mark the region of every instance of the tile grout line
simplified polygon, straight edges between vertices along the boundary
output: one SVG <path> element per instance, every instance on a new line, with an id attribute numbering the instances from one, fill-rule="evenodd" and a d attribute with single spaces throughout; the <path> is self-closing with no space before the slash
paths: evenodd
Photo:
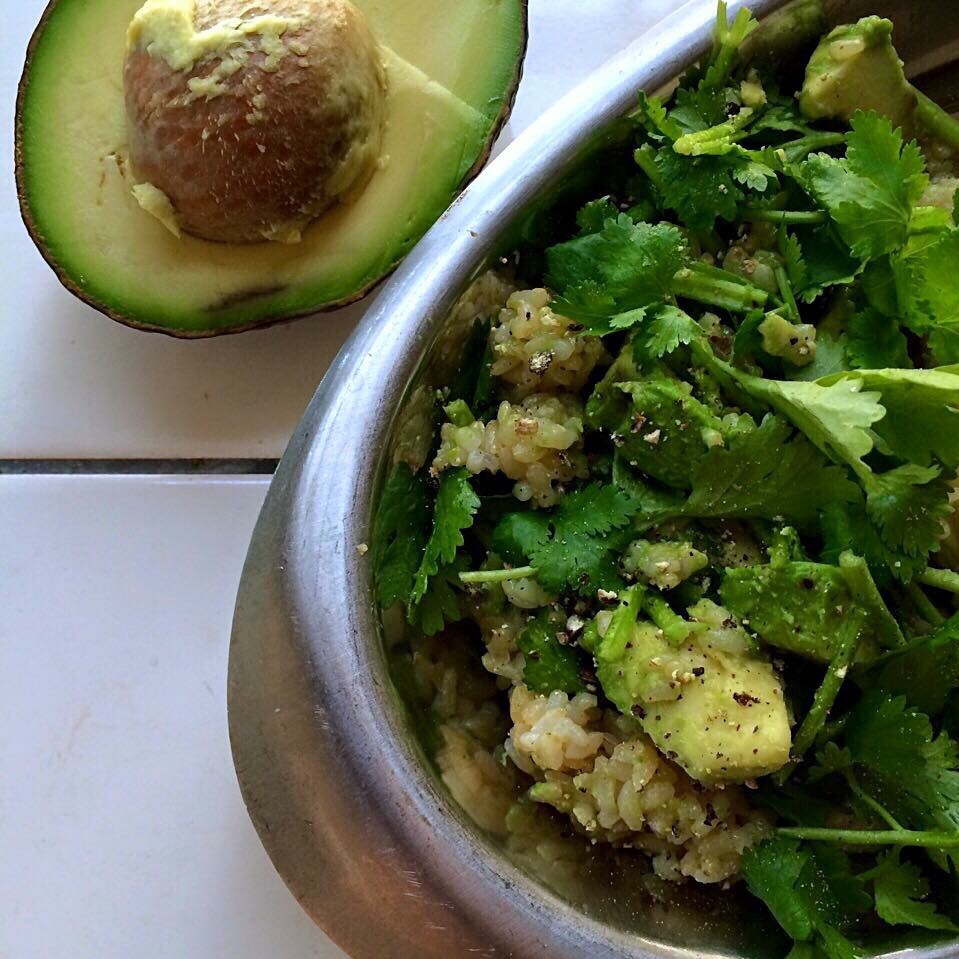
<path id="1" fill-rule="evenodd" d="M 147 458 L 0 458 L 0 475 L 199 475 L 272 475 L 279 460 L 272 458 L 175 458 L 171 459 Z"/>

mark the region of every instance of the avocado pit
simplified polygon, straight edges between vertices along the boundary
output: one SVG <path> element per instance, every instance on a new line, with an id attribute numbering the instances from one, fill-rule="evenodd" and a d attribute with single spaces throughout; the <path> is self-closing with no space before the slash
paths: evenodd
<path id="1" fill-rule="evenodd" d="M 212 241 L 243 243 L 271 240 L 297 242 L 306 226 L 336 202 L 346 200 L 365 185 L 380 159 L 385 113 L 385 76 L 378 47 L 360 11 L 348 0 L 217 0 L 148 0 L 135 14 L 129 27 L 123 78 L 131 165 L 138 184 L 135 199 L 169 228 Z"/>

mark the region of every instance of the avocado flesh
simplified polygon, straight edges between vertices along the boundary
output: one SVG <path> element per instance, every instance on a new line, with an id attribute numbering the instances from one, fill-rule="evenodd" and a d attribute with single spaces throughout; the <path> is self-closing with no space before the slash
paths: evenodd
<path id="1" fill-rule="evenodd" d="M 780 769 L 790 759 L 791 735 L 781 684 L 767 656 L 748 647 L 744 637 L 722 647 L 709 632 L 694 632 L 679 646 L 672 645 L 661 630 L 647 621 L 634 626 L 629 643 L 618 646 L 616 635 L 602 641 L 596 650 L 597 674 L 605 694 L 622 712 L 639 717 L 644 730 L 662 752 L 685 769 L 691 777 L 705 784 L 747 781 Z"/>
<path id="2" fill-rule="evenodd" d="M 630 464 L 645 474 L 673 488 L 688 489 L 692 486 L 691 476 L 710 448 L 703 436 L 714 435 L 721 442 L 725 424 L 691 394 L 681 381 L 657 375 L 645 380 L 619 383 L 617 388 L 631 400 L 631 413 L 617 428 L 621 453 Z"/>
<path id="3" fill-rule="evenodd" d="M 851 609 L 862 608 L 867 616 L 864 637 L 857 654 L 857 661 L 864 662 L 876 658 L 879 648 L 896 648 L 904 643 L 902 632 L 877 593 L 874 597 L 857 593 L 846 569 L 840 567 L 803 561 L 726 569 L 720 590 L 722 603 L 753 630 L 764 643 L 816 662 L 827 663 L 836 655 L 843 631 L 842 627 Z"/>
<path id="4" fill-rule="evenodd" d="M 525 5 L 519 0 L 470 0 L 449 12 L 442 0 L 357 1 L 382 49 L 387 73 L 387 120 L 380 167 L 355 201 L 335 207 L 309 227 L 300 243 L 217 244 L 184 235 L 178 239 L 138 205 L 131 192 L 135 181 L 123 158 L 126 133 L 122 80 L 126 28 L 140 0 L 61 0 L 48 11 L 31 44 L 18 105 L 18 181 L 24 217 L 41 251 L 68 288 L 105 313 L 128 324 L 183 336 L 203 336 L 240 330 L 358 299 L 400 261 L 447 206 L 484 156 L 515 90 L 525 39 Z M 419 19 L 444 25 L 418 36 L 405 17 L 415 6 Z M 442 79 L 428 73 L 447 56 L 464 62 L 443 67 Z M 397 53 L 400 46 L 415 63 Z"/>
<path id="5" fill-rule="evenodd" d="M 873 16 L 862 19 L 855 24 L 838 26 L 822 40 L 810 59 L 800 97 L 800 106 L 803 113 L 811 119 L 835 118 L 849 121 L 855 112 L 872 110 L 889 118 L 895 126 L 911 132 L 917 99 L 915 92 L 905 77 L 902 63 L 892 43 L 893 24 L 888 20 Z"/>
<path id="6" fill-rule="evenodd" d="M 397 54 L 493 122 L 497 121 L 515 91 L 522 52 L 525 45 L 525 0 L 475 0 L 471 2 L 434 0 L 352 0 L 366 15 L 375 36 Z"/>

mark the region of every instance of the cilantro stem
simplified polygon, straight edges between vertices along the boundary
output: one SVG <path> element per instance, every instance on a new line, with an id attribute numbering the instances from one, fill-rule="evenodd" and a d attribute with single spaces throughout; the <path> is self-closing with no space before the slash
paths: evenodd
<path id="1" fill-rule="evenodd" d="M 471 425 L 475 419 L 467 403 L 463 399 L 458 399 L 442 407 L 449 421 L 456 427 L 462 427 Z"/>
<path id="2" fill-rule="evenodd" d="M 839 133 L 824 132 L 811 134 L 788 142 L 772 149 L 774 153 L 784 152 L 787 162 L 797 163 L 813 151 L 845 143 L 847 138 L 845 134 Z"/>
<path id="3" fill-rule="evenodd" d="M 824 211 L 803 211 L 775 210 L 767 208 L 751 208 L 747 207 L 741 212 L 744 220 L 756 222 L 769 222 L 781 224 L 808 225 L 818 225 L 826 222 L 827 217 Z"/>
<path id="4" fill-rule="evenodd" d="M 839 646 L 815 695 L 811 706 L 794 738 L 791 764 L 783 768 L 776 776 L 777 785 L 783 785 L 795 767 L 812 745 L 824 724 L 841 688 L 859 647 L 862 636 L 865 616 L 861 614 L 850 614 L 840 635 Z"/>
<path id="5" fill-rule="evenodd" d="M 811 827 L 782 827 L 776 831 L 781 835 L 810 841 L 833 842 L 848 845 L 865 846 L 886 845 L 940 849 L 959 848 L 959 832 L 953 833 L 899 829 L 884 831 L 862 830 L 849 830 Z"/>
<path id="6" fill-rule="evenodd" d="M 676 296 L 734 312 L 743 312 L 765 305 L 768 299 L 768 293 L 756 286 L 739 280 L 729 275 L 729 280 L 721 276 L 724 271 L 695 264 L 676 272 L 672 286 Z"/>
<path id="7" fill-rule="evenodd" d="M 689 636 L 693 629 L 692 624 L 677 614 L 664 599 L 658 596 L 647 594 L 642 601 L 647 612 L 654 623 L 663 633 L 670 644 L 675 647 L 680 646 Z"/>
<path id="8" fill-rule="evenodd" d="M 930 625 L 935 626 L 941 625 L 945 621 L 944 617 L 922 589 L 916 582 L 910 582 L 906 588 L 907 593 L 919 613 Z"/>
<path id="9" fill-rule="evenodd" d="M 848 722 L 848 714 L 835 720 L 829 721 L 824 724 L 817 739 L 818 742 L 823 743 L 836 739 L 844 730 Z"/>
<path id="10" fill-rule="evenodd" d="M 903 829 L 902 825 L 887 811 L 883 805 L 876 800 L 863 789 L 853 771 L 849 769 L 844 771 L 844 777 L 850 789 L 858 799 L 888 825 L 891 829 L 899 831 Z"/>
<path id="11" fill-rule="evenodd" d="M 959 574 L 951 570 L 941 569 L 929 567 L 917 577 L 920 583 L 932 587 L 959 594 Z"/>
<path id="12" fill-rule="evenodd" d="M 788 314 L 788 318 L 794 323 L 798 323 L 801 319 L 798 307 L 787 272 L 784 266 L 780 265 L 775 268 L 775 275 L 782 300 Z"/>
<path id="13" fill-rule="evenodd" d="M 726 3 L 721 3 L 718 23 L 714 37 L 714 44 L 712 54 L 712 61 L 701 84 L 701 89 L 721 89 L 727 82 L 738 57 L 741 44 L 758 25 L 747 8 L 741 9 L 731 23 L 727 22 Z"/>
<path id="14" fill-rule="evenodd" d="M 634 160 L 640 168 L 647 176 L 656 188 L 661 190 L 663 186 L 662 176 L 655 162 L 655 151 L 649 144 L 645 144 L 634 151 Z"/>
<path id="15" fill-rule="evenodd" d="M 736 116 L 725 122 L 706 129 L 686 134 L 676 140 L 673 147 L 676 153 L 687 156 L 697 156 L 711 154 L 721 155 L 728 152 L 728 146 L 746 135 L 746 128 L 752 120 L 754 111 L 745 107 Z"/>
<path id="16" fill-rule="evenodd" d="M 924 94 L 917 90 L 916 118 L 931 134 L 947 145 L 959 149 L 959 122 L 934 101 Z"/>
<path id="17" fill-rule="evenodd" d="M 535 578 L 538 573 L 538 568 L 531 566 L 504 569 L 486 570 L 459 573 L 460 581 L 467 584 L 484 584 L 497 583 L 526 578 Z"/>

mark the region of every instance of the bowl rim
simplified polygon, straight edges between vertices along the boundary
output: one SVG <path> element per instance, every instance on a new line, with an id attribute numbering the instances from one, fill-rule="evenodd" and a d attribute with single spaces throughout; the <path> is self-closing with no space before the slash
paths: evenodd
<path id="1" fill-rule="evenodd" d="M 230 736 L 240 788 L 261 840 L 279 872 L 311 917 L 355 959 L 430 959 L 456 955 L 615 959 L 708 959 L 729 954 L 674 947 L 621 931 L 584 915 L 531 879 L 483 840 L 438 788 L 407 732 L 386 672 L 376 611 L 372 608 L 370 563 L 360 558 L 370 540 L 370 511 L 383 471 L 383 459 L 401 402 L 455 299 L 485 265 L 513 218 L 575 162 L 584 145 L 629 110 L 639 89 L 658 89 L 701 56 L 710 43 L 715 17 L 715 0 L 690 0 L 599 69 L 516 138 L 459 197 L 385 286 L 331 366 L 296 431 L 278 469 L 255 530 L 238 594 L 231 645 L 228 690 Z M 786 5 L 790 0 L 732 0 L 730 14 L 746 5 L 762 17 Z M 947 959 L 956 946 L 898 952 L 917 959 Z"/>

